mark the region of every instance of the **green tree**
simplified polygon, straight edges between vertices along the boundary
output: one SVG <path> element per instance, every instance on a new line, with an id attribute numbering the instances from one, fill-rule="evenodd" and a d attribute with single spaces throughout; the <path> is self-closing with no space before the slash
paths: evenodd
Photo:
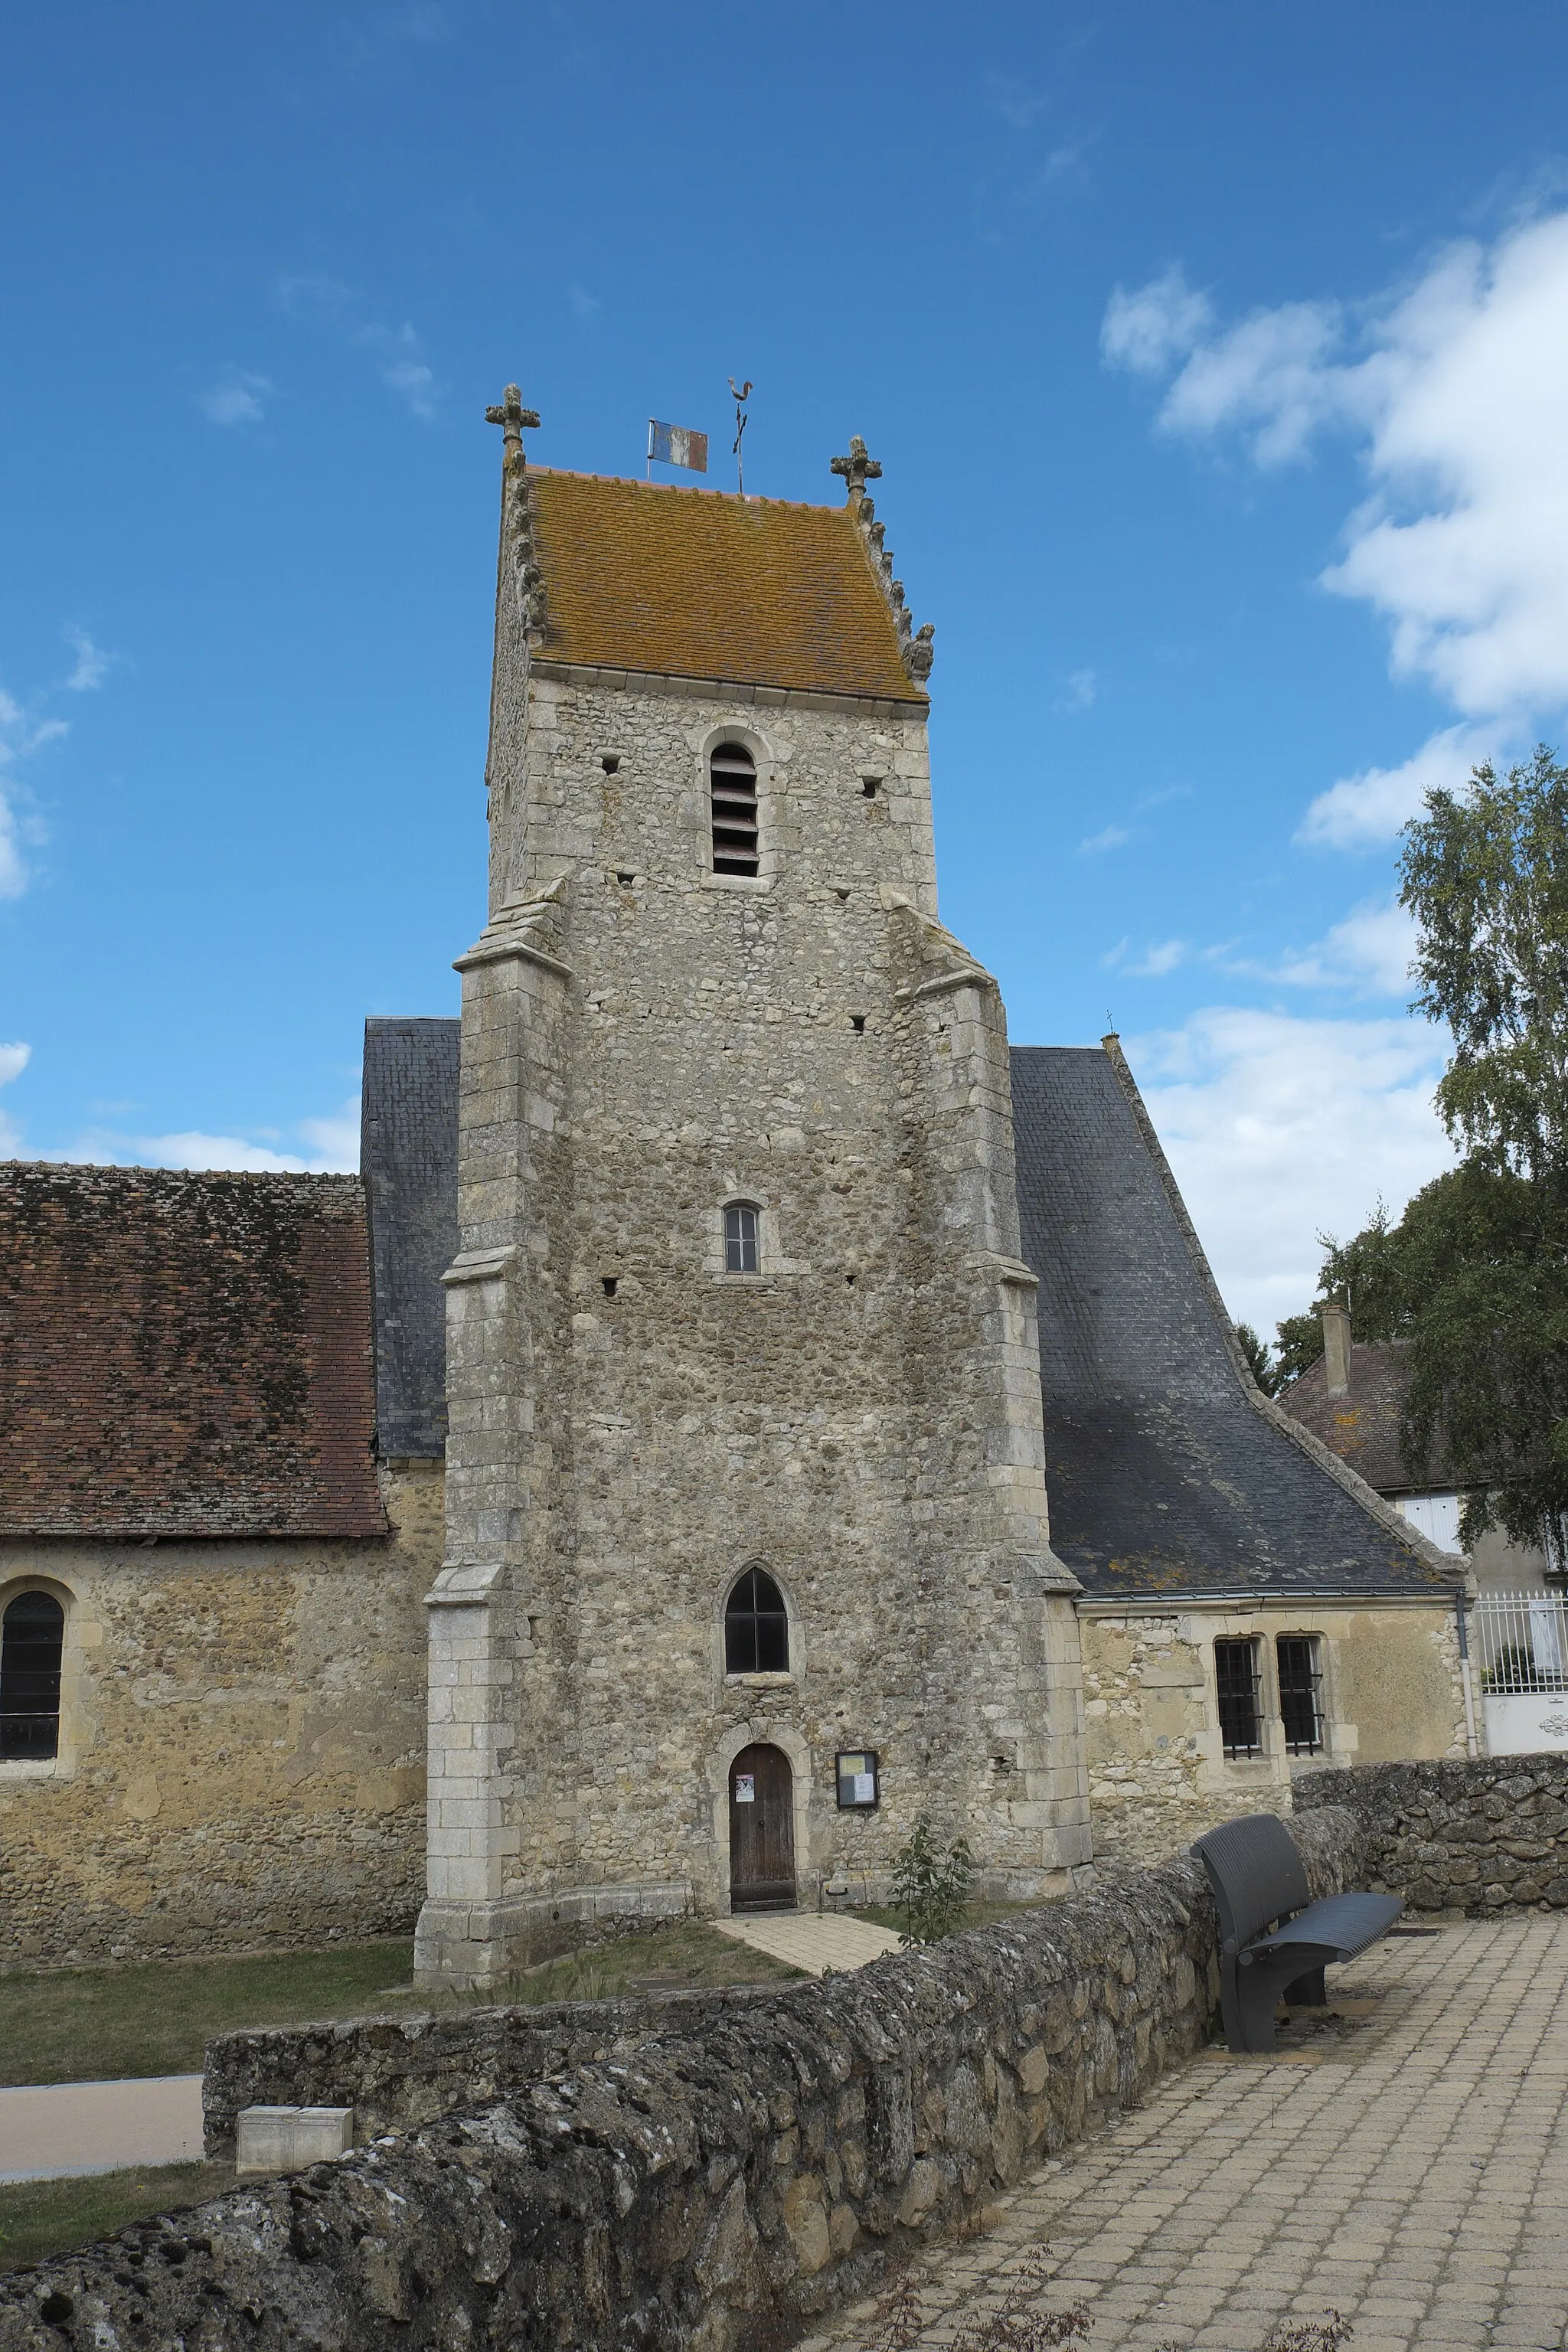
<path id="1" fill-rule="evenodd" d="M 1242 1322 L 1235 1326 L 1236 1335 L 1257 1385 L 1265 1394 L 1275 1395 L 1281 1382 L 1267 1345 L 1250 1324 Z"/>
<path id="2" fill-rule="evenodd" d="M 892 1905 L 905 1915 L 900 1941 L 904 1944 L 937 1942 L 960 1926 L 968 1902 L 972 1874 L 972 1855 L 967 1841 L 960 1837 L 944 1849 L 939 1847 L 930 1814 L 923 1811 L 916 1816 L 909 1842 L 895 1854 L 891 1887 Z"/>
<path id="3" fill-rule="evenodd" d="M 1568 1170 L 1568 773 L 1542 745 L 1528 766 L 1514 766 L 1501 781 L 1489 762 L 1478 768 L 1463 795 L 1440 789 L 1427 793 L 1424 814 L 1408 824 L 1401 861 L 1401 901 L 1416 918 L 1420 940 L 1413 971 L 1420 982 L 1417 1007 L 1449 1027 L 1455 1050 L 1436 1097 L 1448 1132 L 1470 1153 L 1536 1179 Z"/>
<path id="4" fill-rule="evenodd" d="M 1398 1237 L 1385 1203 L 1380 1198 L 1367 1227 L 1345 1243 L 1321 1233 L 1317 1242 L 1325 1254 L 1318 1280 L 1321 1297 L 1347 1304 L 1357 1339 L 1385 1340 L 1405 1336 L 1411 1325 L 1400 1264 Z M 1278 1326 L 1277 1367 L 1279 1389 L 1288 1385 L 1321 1359 L 1323 1351 L 1321 1318 L 1315 1310 L 1282 1319 Z"/>

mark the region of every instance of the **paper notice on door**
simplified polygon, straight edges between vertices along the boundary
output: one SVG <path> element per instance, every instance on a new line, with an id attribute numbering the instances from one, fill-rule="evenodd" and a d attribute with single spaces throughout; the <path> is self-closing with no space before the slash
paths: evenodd
<path id="1" fill-rule="evenodd" d="M 754 1776 L 751 1774 L 736 1774 L 734 1787 L 734 1799 L 737 1803 L 751 1803 L 755 1801 Z"/>

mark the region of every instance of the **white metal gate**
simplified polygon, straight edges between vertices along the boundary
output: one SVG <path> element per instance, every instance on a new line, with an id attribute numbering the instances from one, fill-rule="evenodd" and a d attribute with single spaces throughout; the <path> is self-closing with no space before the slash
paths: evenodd
<path id="1" fill-rule="evenodd" d="M 1568 1601 L 1560 1593 L 1484 1593 L 1475 1606 L 1475 1624 L 1488 1751 L 1495 1755 L 1568 1748 Z"/>

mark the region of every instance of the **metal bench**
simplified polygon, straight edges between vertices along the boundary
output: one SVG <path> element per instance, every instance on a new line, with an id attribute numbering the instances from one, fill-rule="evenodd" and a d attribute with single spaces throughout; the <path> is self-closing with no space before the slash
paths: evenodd
<path id="1" fill-rule="evenodd" d="M 1300 1854 L 1279 1817 L 1266 1812 L 1227 1823 L 1201 1837 L 1191 1850 L 1205 1864 L 1215 1898 L 1220 1930 L 1222 2018 L 1229 2049 L 1237 2054 L 1266 2053 L 1274 2047 L 1276 2006 L 1281 1996 L 1289 2006 L 1321 2006 L 1325 2001 L 1324 1966 L 1355 1958 L 1386 1932 L 1404 1909 L 1400 1897 L 1367 1892 L 1347 1893 L 1312 1902 Z"/>

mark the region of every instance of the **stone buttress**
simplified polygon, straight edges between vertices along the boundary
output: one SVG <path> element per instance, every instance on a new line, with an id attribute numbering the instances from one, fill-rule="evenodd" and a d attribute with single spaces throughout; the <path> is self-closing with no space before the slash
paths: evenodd
<path id="1" fill-rule="evenodd" d="M 913 632 L 864 486 L 877 469 L 853 443 L 846 508 L 817 508 L 529 469 L 516 390 L 493 415 L 507 431 L 489 768 L 490 918 L 462 971 L 458 1253 L 448 1273 L 447 1559 L 430 1598 L 429 1880 L 417 1960 L 426 1976 L 481 1984 L 554 1948 L 593 1918 L 729 1909 L 733 1760 L 758 1745 L 787 1759 L 799 1902 L 877 1895 L 919 1811 L 970 1843 L 984 1888 L 1019 1896 L 1058 1889 L 1089 1853 L 1073 1579 L 1048 1548 L 1034 1294 L 1018 1238 L 1005 1021 L 996 984 L 938 922 L 926 739 L 931 631 Z M 789 1613 L 787 1670 L 727 1670 L 725 1600 L 752 1566 L 774 1580 Z M 755 765 L 757 872 L 715 870 L 709 761 L 721 746 Z M 841 1811 L 836 1758 L 872 1749 L 880 1763 L 877 1808 Z M 741 1202 L 757 1214 L 756 1271 L 729 1267 L 724 1212 Z"/>

